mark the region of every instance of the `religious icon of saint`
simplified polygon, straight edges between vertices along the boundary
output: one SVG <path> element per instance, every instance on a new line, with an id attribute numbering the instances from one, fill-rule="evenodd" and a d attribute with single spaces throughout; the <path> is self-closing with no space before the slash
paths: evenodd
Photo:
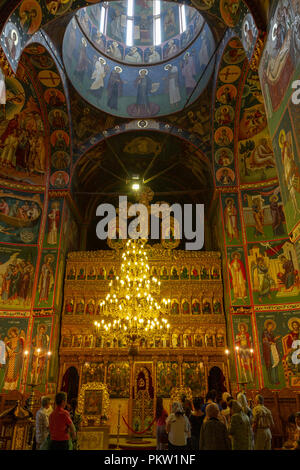
<path id="1" fill-rule="evenodd" d="M 236 335 L 235 342 L 236 346 L 239 348 L 237 352 L 237 356 L 241 381 L 249 382 L 253 382 L 254 372 L 254 368 L 253 355 L 251 352 L 252 346 L 252 339 L 248 331 L 248 325 L 241 321 L 238 325 L 238 334 Z"/>
<path id="2" fill-rule="evenodd" d="M 241 300 L 245 302 L 247 298 L 246 273 L 244 265 L 241 260 L 241 256 L 240 252 L 236 251 L 231 255 L 232 260 L 229 265 L 230 281 L 231 288 L 233 293 L 233 303 L 237 301 L 237 300 Z"/>
<path id="3" fill-rule="evenodd" d="M 280 336 L 275 336 L 274 332 L 275 332 L 277 326 L 274 320 L 266 320 L 264 324 L 264 330 L 262 336 L 262 342 L 263 356 L 265 365 L 267 372 L 268 380 L 271 385 L 277 385 L 280 383 L 279 376 L 278 368 L 280 361 L 280 354 L 277 342 Z"/>

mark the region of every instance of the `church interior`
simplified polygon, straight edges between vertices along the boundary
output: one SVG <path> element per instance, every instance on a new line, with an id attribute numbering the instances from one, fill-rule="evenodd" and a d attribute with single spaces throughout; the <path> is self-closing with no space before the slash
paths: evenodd
<path id="1" fill-rule="evenodd" d="M 79 432 L 81 449 L 155 449 L 155 411 L 158 398 L 169 413 L 173 402 L 205 396 L 210 390 L 234 396 L 242 390 L 250 403 L 259 392 L 274 417 L 272 448 L 280 449 L 289 437 L 289 416 L 300 408 L 300 0 L 107 0 L 0 0 L 0 449 L 30 449 L 34 438 L 34 418 L 44 395 L 53 399 L 58 391 L 66 391 L 69 404 L 75 398 L 82 418 Z M 120 226 L 116 225 L 117 238 L 100 239 L 96 231 L 101 203 L 119 208 L 119 196 L 127 196 L 128 207 L 143 203 L 149 213 L 154 204 L 204 205 L 204 244 L 201 250 L 186 249 L 186 231 L 182 239 L 175 237 L 175 218 L 167 235 L 163 233 L 163 218 L 156 215 L 161 237 L 135 240 L 118 237 Z M 122 220 L 118 208 L 116 222 Z"/>

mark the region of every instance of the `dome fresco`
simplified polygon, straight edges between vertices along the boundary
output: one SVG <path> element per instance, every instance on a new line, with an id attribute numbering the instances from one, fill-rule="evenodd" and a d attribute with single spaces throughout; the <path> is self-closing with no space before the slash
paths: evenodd
<path id="1" fill-rule="evenodd" d="M 198 13 L 191 8 L 185 7 L 186 20 L 185 25 L 187 29 L 180 35 L 177 27 L 171 34 L 171 26 L 165 26 L 166 15 L 171 15 L 170 11 L 178 12 L 181 5 L 177 4 L 171 10 L 166 7 L 162 8 L 160 46 L 153 45 L 153 37 L 149 32 L 154 30 L 150 23 L 148 37 L 135 22 L 138 17 L 134 16 L 133 28 L 135 40 L 134 45 L 127 46 L 128 43 L 132 44 L 125 27 L 119 27 L 127 44 L 116 41 L 109 26 L 107 37 L 99 31 L 104 28 L 100 12 L 97 18 L 94 13 L 101 4 L 82 9 L 70 22 L 66 29 L 63 42 L 63 60 L 68 77 L 79 94 L 89 103 L 99 109 L 116 116 L 134 118 L 142 118 L 166 115 L 179 111 L 199 97 L 207 85 L 214 68 L 214 59 L 215 43 L 213 35 L 208 25 Z M 193 38 L 182 48 L 184 34 L 188 29 L 195 32 L 195 24 L 199 21 L 200 26 L 199 33 L 194 33 Z M 158 54 L 160 61 L 149 60 L 150 55 Z M 126 25 L 127 16 L 123 14 L 124 20 L 120 19 L 120 25 Z M 118 58 L 112 57 L 112 50 L 119 50 Z M 177 53 L 165 53 L 175 47 L 177 47 Z M 141 43 L 146 38 L 149 44 L 142 47 Z M 112 2 L 121 6 L 125 8 L 123 2 Z M 110 7 L 107 14 L 110 19 Z M 139 62 L 134 62 L 134 56 Z M 118 34 L 118 29 L 113 30 Z"/>
<path id="2" fill-rule="evenodd" d="M 188 47 L 196 38 L 204 24 L 204 19 L 196 9 L 183 4 L 178 4 L 157 0 L 152 1 L 136 0 L 106 2 L 81 9 L 76 16 L 79 24 L 86 36 L 98 51 L 120 62 L 132 64 L 151 64 L 172 58 Z"/>

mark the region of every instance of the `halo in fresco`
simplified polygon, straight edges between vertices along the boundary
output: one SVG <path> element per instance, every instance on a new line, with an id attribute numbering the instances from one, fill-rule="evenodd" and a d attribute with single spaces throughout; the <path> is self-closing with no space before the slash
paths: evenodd
<path id="1" fill-rule="evenodd" d="M 63 44 L 63 60 L 68 76 L 78 93 L 89 103 L 104 112 L 120 117 L 143 118 L 165 115 L 179 111 L 184 107 L 188 99 L 190 104 L 196 100 L 206 87 L 214 68 L 214 59 L 210 60 L 214 52 L 215 42 L 211 30 L 205 22 L 201 32 L 191 45 L 180 54 L 170 60 L 169 55 L 164 53 L 165 63 L 161 62 L 157 63 L 153 62 L 144 67 L 137 62 L 133 63 L 133 57 L 137 51 L 134 48 L 131 65 L 126 64 L 122 55 L 126 48 L 120 49 L 118 41 L 112 40 L 112 45 L 115 41 L 114 60 L 110 59 L 112 52 L 105 51 L 106 59 L 106 64 L 100 61 L 101 56 L 93 43 L 86 39 L 84 31 L 87 27 L 82 26 L 74 29 L 72 19 L 66 29 Z M 167 47 L 173 47 L 175 43 L 173 39 L 168 41 Z M 51 86 L 51 77 L 47 77 L 47 86 Z M 165 65 L 173 65 L 169 67 L 165 69 Z M 123 64 L 116 64 L 115 60 Z M 84 21 L 88 22 L 87 16 Z"/>
<path id="2" fill-rule="evenodd" d="M 233 157 L 234 157 L 233 153 L 230 148 L 223 147 L 219 149 L 218 149 L 215 154 L 215 162 L 220 166 L 226 166 L 230 165 L 233 161 Z"/>
<path id="3" fill-rule="evenodd" d="M 208 10 L 212 8 L 214 4 L 215 0 L 192 0 L 192 3 L 197 9 L 202 10 Z"/>
<path id="4" fill-rule="evenodd" d="M 58 189 L 63 188 L 68 185 L 69 179 L 69 174 L 64 171 L 58 171 L 54 173 L 53 173 L 50 178 L 50 182 L 52 186 Z"/>
<path id="5" fill-rule="evenodd" d="M 235 173 L 229 168 L 220 168 L 216 173 L 216 177 L 217 181 L 223 185 L 230 185 L 234 184 L 235 178 Z"/>
<path id="6" fill-rule="evenodd" d="M 13 77 L 7 77 L 6 80 L 6 119 L 10 120 L 23 109 L 25 102 L 25 92 L 23 87 L 19 80 Z"/>
<path id="7" fill-rule="evenodd" d="M 241 75 L 241 71 L 240 67 L 234 65 L 230 65 L 225 67 L 220 71 L 219 77 L 223 83 L 232 83 L 236 81 L 240 76 Z"/>
<path id="8" fill-rule="evenodd" d="M 224 126 L 222 126 L 217 129 L 215 133 L 215 142 L 220 146 L 226 146 L 230 144 L 233 139 L 233 132 L 231 128 Z"/>
<path id="9" fill-rule="evenodd" d="M 2 38 L 2 40 L 4 43 L 6 47 L 10 59 L 15 60 L 20 56 L 21 49 L 20 38 L 20 34 L 16 25 L 9 21 L 5 26 L 4 31 Z"/>
<path id="10" fill-rule="evenodd" d="M 39 54 L 41 55 L 33 56 L 30 59 L 30 60 L 33 65 L 39 69 L 46 69 L 50 68 L 54 66 L 54 62 L 50 56 L 45 54 Z"/>
<path id="11" fill-rule="evenodd" d="M 38 73 L 38 77 L 42 84 L 48 87 L 55 87 L 59 85 L 61 80 L 59 75 L 55 72 L 52 70 L 42 70 L 42 71 Z"/>
<path id="12" fill-rule="evenodd" d="M 39 29 L 42 19 L 42 12 L 41 8 L 39 4 L 36 0 L 24 0 L 21 4 L 19 11 L 20 23 L 23 29 L 24 33 L 31 35 L 35 33 Z"/>
<path id="13" fill-rule="evenodd" d="M 45 53 L 46 51 L 46 50 L 42 45 L 38 44 L 34 44 L 27 46 L 25 52 L 32 55 L 40 55 Z"/>
<path id="14" fill-rule="evenodd" d="M 45 91 L 44 96 L 45 100 L 48 105 L 58 107 L 58 106 L 62 106 L 65 102 L 65 97 L 63 93 L 61 91 L 54 88 L 50 88 Z"/>
<path id="15" fill-rule="evenodd" d="M 223 105 L 218 108 L 215 113 L 215 119 L 219 126 L 220 125 L 226 125 L 232 122 L 234 118 L 234 109 L 229 105 Z"/>
<path id="16" fill-rule="evenodd" d="M 230 104 L 236 98 L 237 94 L 237 89 L 234 85 L 230 84 L 226 84 L 217 89 L 216 97 L 217 95 L 217 100 L 223 104 Z"/>
<path id="17" fill-rule="evenodd" d="M 182 11 L 177 3 L 165 1 L 161 3 L 160 12 L 157 16 L 160 20 L 160 44 L 155 39 L 154 18 L 153 14 L 155 5 L 153 0 L 149 0 L 145 2 L 135 1 L 134 6 L 133 16 L 127 16 L 127 1 L 121 0 L 83 8 L 76 13 L 76 18 L 81 28 L 87 36 L 88 40 L 99 52 L 124 63 L 135 64 L 150 64 L 157 63 L 165 59 L 170 59 L 186 49 L 196 38 L 201 31 L 204 21 L 202 15 L 193 7 L 186 5 L 184 10 L 185 18 L 185 29 L 181 30 Z M 127 25 L 128 18 L 132 21 L 134 33 L 129 45 L 127 38 Z M 72 21 L 73 35 L 76 28 L 76 21 Z M 102 25 L 100 30 L 98 24 Z"/>
<path id="18" fill-rule="evenodd" d="M 70 8 L 72 6 L 73 0 L 45 0 L 46 4 L 46 6 L 50 14 L 57 16 L 61 15 L 67 12 Z"/>
<path id="19" fill-rule="evenodd" d="M 253 17 L 251 13 L 248 13 L 245 17 L 242 24 L 242 42 L 245 52 L 246 50 L 247 55 L 251 52 L 254 46 L 255 39 L 257 35 L 257 30 Z"/>
<path id="20" fill-rule="evenodd" d="M 224 61 L 228 64 L 236 64 L 240 63 L 244 60 L 246 56 L 245 52 L 243 48 L 239 47 L 240 48 L 234 48 L 230 49 L 225 53 L 223 57 Z"/>
<path id="21" fill-rule="evenodd" d="M 240 13 L 240 0 L 220 0 L 220 9 L 221 15 L 226 25 L 230 27 L 234 27 L 237 23 L 239 19 Z"/>

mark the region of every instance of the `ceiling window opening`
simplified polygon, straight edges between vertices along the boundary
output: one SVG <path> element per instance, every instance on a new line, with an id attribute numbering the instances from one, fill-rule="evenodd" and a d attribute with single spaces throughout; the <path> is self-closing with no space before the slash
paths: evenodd
<path id="1" fill-rule="evenodd" d="M 186 18 L 185 5 L 183 4 L 184 5 L 179 5 L 179 16 L 180 34 L 181 34 L 187 29 Z"/>
<path id="2" fill-rule="evenodd" d="M 99 27 L 100 33 L 105 34 L 106 34 L 107 30 L 107 25 L 108 7 L 108 3 L 106 2 L 101 6 L 100 19 L 100 25 Z"/>
<path id="3" fill-rule="evenodd" d="M 155 46 L 160 45 L 162 41 L 161 38 L 161 1 L 159 0 L 154 0 L 153 5 L 153 30 L 154 44 Z"/>
<path id="4" fill-rule="evenodd" d="M 127 19 L 126 38 L 126 45 L 129 46 L 133 46 L 134 42 L 133 34 L 134 30 L 134 0 L 128 0 L 127 5 Z"/>

